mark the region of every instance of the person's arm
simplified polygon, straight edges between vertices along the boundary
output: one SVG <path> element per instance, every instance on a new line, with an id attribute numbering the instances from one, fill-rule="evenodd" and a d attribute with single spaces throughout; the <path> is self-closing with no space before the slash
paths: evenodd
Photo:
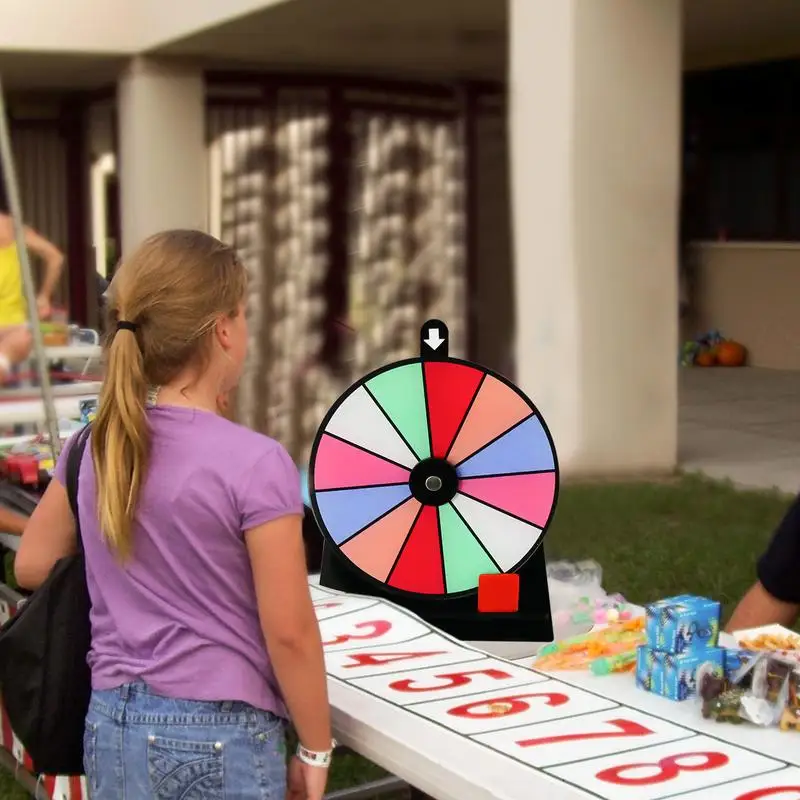
<path id="1" fill-rule="evenodd" d="M 769 593 L 758 580 L 748 591 L 740 601 L 727 624 L 726 628 L 729 632 L 762 626 L 768 624 L 778 624 L 790 627 L 795 623 L 800 612 L 800 604 L 780 601 Z"/>
<path id="2" fill-rule="evenodd" d="M 800 512 L 800 494 L 794 501 L 779 524 L 767 548 L 757 562 L 757 581 L 742 598 L 726 626 L 727 631 L 731 631 L 771 624 L 793 625 L 797 620 L 800 609 Z"/>
<path id="3" fill-rule="evenodd" d="M 0 530 L 1 532 L 18 536 L 22 534 L 28 521 L 27 517 L 4 507 L 0 505 Z"/>
<path id="4" fill-rule="evenodd" d="M 25 527 L 14 562 L 14 571 L 17 582 L 23 589 L 34 590 L 43 583 L 58 560 L 75 552 L 77 548 L 76 529 L 66 490 L 57 478 L 53 478 Z"/>
<path id="5" fill-rule="evenodd" d="M 30 251 L 44 262 L 44 274 L 38 294 L 39 298 L 43 299 L 49 308 L 53 293 L 61 275 L 64 261 L 64 255 L 54 244 L 31 228 L 25 227 L 25 244 Z"/>
<path id="6" fill-rule="evenodd" d="M 303 747 L 315 752 L 328 752 L 331 748 L 330 715 L 327 696 L 327 681 L 319 628 L 309 592 L 302 532 L 303 503 L 301 498 L 299 474 L 287 451 L 270 440 L 265 440 L 263 453 L 236 484 L 235 490 L 241 518 L 241 528 L 250 559 L 260 620 L 269 655 L 285 702 Z"/>
<path id="7" fill-rule="evenodd" d="M 332 741 L 327 691 L 327 682 L 319 628 L 308 586 L 300 515 L 291 515 L 272 521 L 246 532 L 246 542 L 251 562 L 260 618 L 270 658 L 287 707 L 301 744 L 312 752 L 328 752 Z"/>

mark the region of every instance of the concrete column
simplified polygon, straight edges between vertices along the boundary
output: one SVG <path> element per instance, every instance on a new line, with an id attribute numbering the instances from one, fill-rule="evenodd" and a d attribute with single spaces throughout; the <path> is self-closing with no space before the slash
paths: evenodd
<path id="1" fill-rule="evenodd" d="M 517 379 L 548 421 L 564 472 L 590 474 L 670 470 L 677 456 L 677 222 L 680 138 L 681 0 L 602 0 L 510 0 L 510 111 L 512 198 L 514 235 Z"/>
<path id="2" fill-rule="evenodd" d="M 128 252 L 144 238 L 156 232 L 171 228 L 205 228 L 207 223 L 205 121 L 205 91 L 201 70 L 167 62 L 137 57 L 131 61 L 118 83 L 118 114 L 119 172 L 123 252 Z"/>

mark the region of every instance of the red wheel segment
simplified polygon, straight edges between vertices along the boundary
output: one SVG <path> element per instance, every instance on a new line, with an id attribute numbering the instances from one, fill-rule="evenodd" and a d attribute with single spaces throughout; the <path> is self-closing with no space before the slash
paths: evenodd
<path id="1" fill-rule="evenodd" d="M 424 367 L 426 398 L 432 446 L 432 456 L 440 458 L 445 458 L 484 377 L 483 372 L 471 366 L 449 362 L 426 362 Z"/>
<path id="2" fill-rule="evenodd" d="M 425 594 L 443 594 L 445 590 L 444 575 L 437 510 L 434 506 L 424 506 L 388 579 L 388 585 L 401 590 Z"/>

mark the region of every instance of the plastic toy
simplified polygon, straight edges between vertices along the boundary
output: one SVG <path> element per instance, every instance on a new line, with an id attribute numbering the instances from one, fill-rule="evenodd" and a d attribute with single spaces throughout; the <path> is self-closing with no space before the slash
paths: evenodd
<path id="1" fill-rule="evenodd" d="M 637 655 L 635 650 L 630 650 L 612 656 L 602 657 L 591 662 L 590 668 L 592 673 L 599 676 L 620 672 L 630 671 L 635 667 Z"/>
<path id="2" fill-rule="evenodd" d="M 559 623 L 587 624 L 592 623 L 599 625 L 610 624 L 622 621 L 627 621 L 633 619 L 633 611 L 623 596 L 619 594 L 599 596 L 592 601 L 588 596 L 580 597 L 572 608 L 557 612 L 556 619 Z M 548 565 L 548 573 L 554 580 L 563 580 L 560 575 L 556 577 L 550 574 L 550 565 Z"/>
<path id="3" fill-rule="evenodd" d="M 745 695 L 745 690 L 738 688 L 732 688 L 724 691 L 717 696 L 703 703 L 703 717 L 707 719 L 713 719 L 718 722 L 728 722 L 734 724 L 740 724 L 746 721 L 741 714 L 743 699 Z"/>
<path id="4" fill-rule="evenodd" d="M 631 669 L 635 663 L 637 646 L 644 640 L 644 618 L 640 618 L 619 623 L 597 631 L 546 645 L 540 649 L 538 656 L 534 663 L 535 669 L 552 670 L 591 669 L 594 674 L 601 675 Z"/>
<path id="5" fill-rule="evenodd" d="M 779 723 L 780 730 L 785 732 L 791 730 L 800 731 L 800 701 L 798 701 L 797 680 L 795 679 L 789 681 L 789 694 L 787 704 L 782 713 Z"/>

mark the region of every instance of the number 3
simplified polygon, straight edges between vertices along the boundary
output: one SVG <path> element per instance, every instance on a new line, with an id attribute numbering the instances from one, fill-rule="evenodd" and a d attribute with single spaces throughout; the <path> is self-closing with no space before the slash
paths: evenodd
<path id="1" fill-rule="evenodd" d="M 682 772 L 704 771 L 719 768 L 726 765 L 729 761 L 729 756 L 716 752 L 699 752 L 680 754 L 662 759 L 654 763 L 638 763 L 609 768 L 596 774 L 597 779 L 614 784 L 628 786 L 643 786 L 661 783 L 675 779 Z M 643 777 L 625 777 L 623 774 L 632 770 L 651 768 L 656 768 L 660 771 L 656 774 Z M 690 758 L 704 758 L 704 764 L 682 764 L 681 761 Z"/>
<path id="2" fill-rule="evenodd" d="M 352 640 L 364 640 L 378 638 L 387 633 L 392 627 L 390 622 L 383 620 L 372 621 L 359 623 L 354 626 L 357 629 L 364 629 L 368 631 L 364 633 L 344 634 L 337 636 L 333 639 L 323 643 L 323 647 L 333 646 L 345 643 Z"/>

